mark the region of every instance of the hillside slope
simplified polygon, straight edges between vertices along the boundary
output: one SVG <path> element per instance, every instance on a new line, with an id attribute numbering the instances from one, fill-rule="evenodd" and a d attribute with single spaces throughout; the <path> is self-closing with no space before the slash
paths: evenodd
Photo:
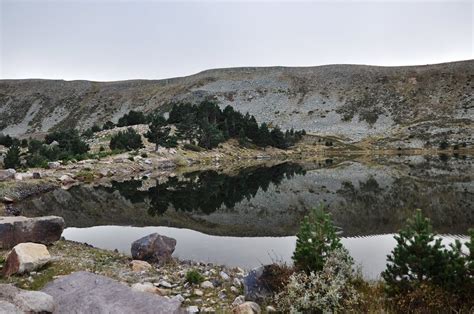
<path id="1" fill-rule="evenodd" d="M 324 135 L 333 135 L 349 141 L 368 140 L 382 145 L 420 147 L 429 142 L 435 144 L 445 139 L 451 142 L 473 142 L 474 98 L 473 94 L 474 60 L 433 65 L 402 67 L 384 67 L 353 65 L 335 65 L 291 68 L 281 67 L 257 68 L 235 68 L 210 70 L 186 77 L 163 80 L 136 80 L 112 82 L 71 81 L 53 80 L 0 80 L 0 132 L 17 136 L 74 126 L 82 129 L 111 120 L 116 122 L 120 116 L 132 109 L 149 112 L 159 108 L 164 112 L 170 108 L 166 104 L 180 100 L 196 102 L 206 98 L 217 100 L 223 106 L 230 105 L 241 111 L 255 115 L 259 122 L 268 122 L 279 125 L 284 129 L 293 127 Z"/>

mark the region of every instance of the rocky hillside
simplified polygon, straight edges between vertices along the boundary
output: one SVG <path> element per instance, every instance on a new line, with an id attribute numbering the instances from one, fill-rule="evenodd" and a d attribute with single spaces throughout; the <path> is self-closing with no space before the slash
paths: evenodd
<path id="1" fill-rule="evenodd" d="M 436 145 L 443 140 L 450 142 L 473 142 L 474 99 L 473 94 L 474 60 L 423 66 L 397 67 L 383 67 L 356 65 L 336 65 L 290 68 L 283 67 L 218 69 L 205 71 L 192 76 L 162 80 L 136 80 L 113 82 L 70 81 L 52 80 L 0 80 L 0 130 L 4 133 L 18 136 L 74 126 L 82 129 L 111 120 L 116 122 L 120 116 L 132 109 L 148 112 L 158 109 L 165 113 L 169 108 L 169 103 L 180 100 L 195 102 L 207 98 L 218 100 L 222 106 L 231 105 L 238 110 L 255 115 L 258 121 L 281 125 L 283 129 L 292 127 L 319 134 L 336 136 L 351 142 L 363 140 L 382 145 L 422 147 L 428 142 Z"/>

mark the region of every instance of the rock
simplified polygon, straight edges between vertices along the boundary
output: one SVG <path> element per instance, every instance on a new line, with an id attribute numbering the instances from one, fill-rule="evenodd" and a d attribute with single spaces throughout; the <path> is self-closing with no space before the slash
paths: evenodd
<path id="1" fill-rule="evenodd" d="M 130 262 L 130 266 L 133 272 L 139 272 L 146 271 L 152 269 L 152 264 L 151 266 L 148 262 L 139 260 L 133 260 Z"/>
<path id="2" fill-rule="evenodd" d="M 175 239 L 164 236 L 162 236 L 157 233 L 153 233 L 138 240 L 132 243 L 131 252 L 134 259 L 151 261 L 156 262 L 163 262 L 169 260 L 171 256 L 175 249 L 176 243 Z"/>
<path id="3" fill-rule="evenodd" d="M 75 182 L 75 180 L 70 176 L 66 174 L 62 175 L 59 179 L 60 180 L 62 184 L 70 184 Z"/>
<path id="4" fill-rule="evenodd" d="M 230 290 L 234 293 L 238 293 L 239 291 L 239 289 L 234 286 L 231 286 Z"/>
<path id="5" fill-rule="evenodd" d="M 160 280 L 158 283 L 158 285 L 169 289 L 173 288 L 173 285 L 170 283 L 164 280 Z"/>
<path id="6" fill-rule="evenodd" d="M 13 274 L 18 273 L 18 274 L 27 273 L 39 269 L 51 260 L 51 257 L 45 245 L 41 244 L 32 243 L 28 242 L 29 243 L 21 243 L 15 246 L 8 255 L 4 266 L 2 270 L 2 274 L 7 277 Z"/>
<path id="7" fill-rule="evenodd" d="M 11 285 L 4 284 L 0 284 L 0 313 L 53 313 L 57 307 L 53 297 L 45 293 L 37 291 L 28 291 L 17 288 Z"/>
<path id="8" fill-rule="evenodd" d="M 180 294 L 178 294 L 171 298 L 171 300 L 175 299 L 181 303 L 185 301 L 184 297 Z"/>
<path id="9" fill-rule="evenodd" d="M 53 141 L 48 145 L 53 147 L 54 146 L 58 146 L 59 144 L 57 141 Z"/>
<path id="10" fill-rule="evenodd" d="M 223 280 L 227 281 L 231 279 L 230 278 L 228 274 L 223 271 L 220 272 L 220 276 Z"/>
<path id="11" fill-rule="evenodd" d="M 252 314 L 261 313 L 261 311 L 260 307 L 257 303 L 253 302 L 245 302 L 233 308 L 233 313 L 238 314 Z"/>
<path id="12" fill-rule="evenodd" d="M 0 170 L 0 181 L 2 181 L 11 180 L 15 178 L 16 171 L 13 169 L 9 169 L 3 170 L 4 169 Z"/>
<path id="13" fill-rule="evenodd" d="M 0 217 L 0 249 L 9 249 L 19 243 L 30 242 L 46 244 L 50 244 L 60 239 L 62 233 L 65 225 L 63 218 L 55 216 L 48 216 L 32 218 L 28 218 L 21 216 L 16 217 Z"/>
<path id="14" fill-rule="evenodd" d="M 245 301 L 245 297 L 243 295 L 239 295 L 241 296 L 236 297 L 233 302 L 232 305 L 233 306 L 237 306 L 244 303 Z"/>
<path id="15" fill-rule="evenodd" d="M 63 313 L 179 313 L 181 302 L 176 299 L 170 299 L 149 293 L 134 291 L 129 287 L 119 282 L 106 277 L 86 272 L 78 272 L 65 276 L 48 283 L 42 291 L 53 296 L 58 305 L 56 313 L 60 314 Z"/>
<path id="16" fill-rule="evenodd" d="M 233 281 L 233 285 L 236 287 L 241 287 L 242 283 L 241 282 L 238 278 L 234 278 Z"/>
<path id="17" fill-rule="evenodd" d="M 268 305 L 267 307 L 266 305 L 266 312 L 277 312 L 275 308 L 272 306 Z"/>
<path id="18" fill-rule="evenodd" d="M 146 159 L 145 158 L 144 163 L 150 165 L 152 164 L 152 161 L 148 159 Z"/>
<path id="19" fill-rule="evenodd" d="M 151 283 L 150 282 L 146 282 L 144 283 L 137 283 L 132 285 L 131 288 L 134 291 L 151 293 L 156 294 L 162 296 L 166 295 L 166 292 L 156 287 Z"/>
<path id="20" fill-rule="evenodd" d="M 201 286 L 201 288 L 205 289 L 214 288 L 214 286 L 212 282 L 208 281 L 203 281 L 205 282 L 202 282 L 200 286 Z"/>
<path id="21" fill-rule="evenodd" d="M 55 161 L 51 162 L 48 162 L 47 165 L 49 169 L 56 169 L 60 167 L 62 165 L 59 162 Z"/>
<path id="22" fill-rule="evenodd" d="M 194 289 L 193 294 L 200 297 L 204 295 L 203 291 L 198 289 Z"/>
<path id="23" fill-rule="evenodd" d="M 272 293 L 266 286 L 262 285 L 260 279 L 262 275 L 265 266 L 261 266 L 250 271 L 248 275 L 243 279 L 244 285 L 244 292 L 246 300 L 257 301 L 255 302 L 260 302 L 272 295 Z"/>
<path id="24" fill-rule="evenodd" d="M 199 311 L 199 307 L 197 306 L 188 306 L 186 309 L 186 313 L 198 313 Z"/>
<path id="25" fill-rule="evenodd" d="M 41 178 L 41 174 L 38 172 L 33 172 L 32 177 L 34 179 L 40 179 Z"/>

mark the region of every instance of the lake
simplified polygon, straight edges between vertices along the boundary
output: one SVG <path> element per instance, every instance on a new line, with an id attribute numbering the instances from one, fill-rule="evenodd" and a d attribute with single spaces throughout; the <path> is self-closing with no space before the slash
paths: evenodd
<path id="1" fill-rule="evenodd" d="M 474 224 L 474 208 L 473 160 L 470 156 L 383 156 L 367 159 L 339 161 L 328 158 L 325 162 L 297 164 L 293 163 L 269 164 L 234 170 L 225 169 L 188 172 L 165 178 L 161 177 L 130 178 L 130 180 L 102 185 L 80 185 L 67 190 L 56 190 L 22 202 L 19 206 L 25 216 L 56 215 L 63 216 L 68 227 L 63 233 L 66 239 L 89 243 L 95 246 L 129 253 L 131 242 L 152 232 L 156 232 L 178 239 L 174 257 L 250 268 L 276 260 L 290 262 L 295 243 L 295 235 L 302 219 L 309 209 L 321 203 L 325 204 L 335 223 L 342 231 L 343 242 L 367 278 L 375 279 L 385 267 L 386 257 L 395 244 L 393 237 L 416 208 L 420 208 L 431 220 L 435 229 L 448 244 L 456 239 L 465 240 L 467 231 Z"/>

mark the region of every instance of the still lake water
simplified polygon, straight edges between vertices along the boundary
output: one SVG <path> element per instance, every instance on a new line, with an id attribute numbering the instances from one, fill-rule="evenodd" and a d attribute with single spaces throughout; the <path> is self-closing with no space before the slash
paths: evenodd
<path id="1" fill-rule="evenodd" d="M 127 181 L 95 186 L 85 185 L 74 187 L 69 190 L 56 190 L 21 203 L 20 208 L 26 216 L 57 215 L 64 217 L 68 228 L 63 232 L 66 239 L 84 242 L 100 247 L 129 253 L 131 242 L 152 232 L 157 232 L 177 239 L 176 256 L 181 258 L 250 268 L 276 260 L 290 261 L 295 244 L 295 235 L 302 219 L 311 207 L 321 203 L 326 205 L 336 225 L 342 229 L 343 242 L 368 278 L 376 278 L 385 266 L 386 256 L 394 246 L 393 233 L 397 232 L 416 208 L 420 208 L 431 220 L 435 230 L 444 236 L 447 244 L 457 238 L 464 240 L 468 229 L 473 226 L 474 208 L 473 159 L 468 156 L 449 157 L 445 156 L 397 156 L 380 158 L 367 163 L 352 161 L 337 162 L 330 159 L 318 164 L 301 164 L 287 163 L 240 169 L 230 172 L 209 170 L 193 172 L 166 178 L 133 178 Z"/>

